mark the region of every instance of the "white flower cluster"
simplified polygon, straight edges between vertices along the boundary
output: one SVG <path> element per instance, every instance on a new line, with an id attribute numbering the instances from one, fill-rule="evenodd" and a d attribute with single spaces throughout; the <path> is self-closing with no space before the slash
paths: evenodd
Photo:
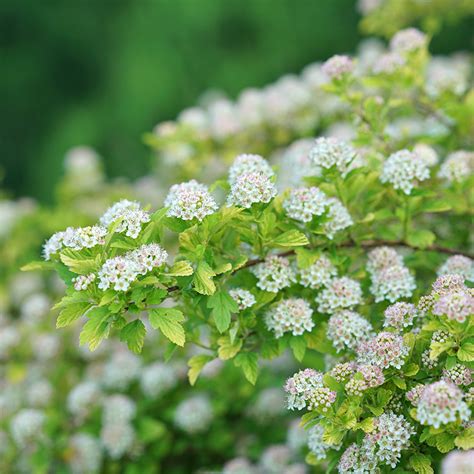
<path id="1" fill-rule="evenodd" d="M 358 166 L 358 156 L 356 150 L 346 142 L 332 137 L 318 137 L 315 141 L 313 148 L 311 149 L 309 157 L 313 165 L 313 166 L 327 169 L 336 168 L 343 178 L 353 169 Z"/>
<path id="2" fill-rule="evenodd" d="M 366 434 L 363 443 L 363 447 L 377 465 L 382 464 L 388 465 L 392 468 L 395 468 L 401 457 L 402 451 L 410 447 L 410 437 L 416 433 L 412 425 L 407 421 L 403 415 L 397 415 L 391 412 L 388 412 L 381 415 L 374 420 L 374 430 Z"/>
<path id="3" fill-rule="evenodd" d="M 372 71 L 375 74 L 392 74 L 399 70 L 406 63 L 405 59 L 397 52 L 387 52 L 379 57 L 373 66 Z"/>
<path id="4" fill-rule="evenodd" d="M 296 279 L 295 273 L 291 266 L 290 261 L 286 258 L 273 255 L 268 255 L 264 262 L 260 263 L 251 270 L 258 279 L 257 286 L 258 287 L 263 290 L 276 293 L 282 289 L 291 285 Z"/>
<path id="5" fill-rule="evenodd" d="M 443 379 L 447 381 L 451 382 L 458 386 L 469 386 L 473 381 L 473 370 L 463 365 L 458 363 L 449 369 L 443 369 Z"/>
<path id="6" fill-rule="evenodd" d="M 466 281 L 474 281 L 474 261 L 468 257 L 461 255 L 455 255 L 448 258 L 444 264 L 439 268 L 437 273 L 439 277 L 440 276 L 451 274 L 459 275 L 463 277 Z"/>
<path id="7" fill-rule="evenodd" d="M 301 222 L 310 222 L 314 216 L 320 216 L 325 212 L 327 205 L 327 199 L 326 194 L 316 187 L 312 187 L 308 188 L 304 187 L 299 187 L 301 188 L 291 189 L 289 196 L 283 201 L 283 207 L 289 217 L 290 217 Z"/>
<path id="8" fill-rule="evenodd" d="M 265 316 L 265 322 L 268 329 L 274 332 L 276 338 L 282 337 L 284 333 L 289 332 L 295 336 L 301 335 L 306 331 L 311 331 L 314 326 L 312 318 L 312 310 L 308 302 L 300 298 L 289 298 L 278 302 L 276 306 L 268 311 Z"/>
<path id="9" fill-rule="evenodd" d="M 453 57 L 432 57 L 427 66 L 425 77 L 425 89 L 428 95 L 434 99 L 447 92 L 460 96 L 465 93 L 469 86 L 470 68 L 469 58 L 463 55 L 458 55 Z"/>
<path id="10" fill-rule="evenodd" d="M 98 274 L 99 281 L 98 288 L 104 291 L 111 287 L 118 291 L 127 291 L 132 283 L 136 280 L 139 275 L 144 275 L 155 268 L 162 266 L 165 262 L 168 255 L 158 244 L 153 243 L 143 245 L 137 249 L 129 252 L 123 256 L 119 256 L 106 260 Z"/>
<path id="11" fill-rule="evenodd" d="M 327 199 L 328 211 L 327 215 L 328 221 L 324 223 L 324 228 L 327 237 L 331 240 L 333 239 L 336 233 L 350 226 L 354 223 L 346 207 L 341 203 L 339 199 L 332 197 Z"/>
<path id="12" fill-rule="evenodd" d="M 174 388 L 178 382 L 175 372 L 171 366 L 167 364 L 156 362 L 144 368 L 141 373 L 140 378 L 140 386 L 142 391 L 146 397 L 153 399 L 157 398 L 164 393 Z"/>
<path id="13" fill-rule="evenodd" d="M 135 431 L 131 423 L 136 413 L 136 405 L 128 396 L 116 394 L 111 396 L 104 400 L 104 410 L 102 416 L 101 440 L 111 459 L 118 459 L 130 451 L 136 438 Z"/>
<path id="14" fill-rule="evenodd" d="M 238 305 L 240 311 L 242 311 L 253 306 L 256 302 L 255 296 L 247 290 L 240 288 L 236 288 L 229 291 L 230 296 L 234 299 Z"/>
<path id="15" fill-rule="evenodd" d="M 470 450 L 466 451 L 456 450 L 452 451 L 443 459 L 441 467 L 441 474 L 472 474 L 472 468 L 474 465 L 474 450 Z"/>
<path id="16" fill-rule="evenodd" d="M 112 357 L 108 360 L 104 368 L 102 376 L 102 382 L 104 386 L 110 389 L 120 390 L 124 390 L 139 376 L 141 368 L 141 359 L 127 350 L 122 350 L 113 353 Z"/>
<path id="17" fill-rule="evenodd" d="M 85 248 L 92 248 L 98 245 L 103 245 L 105 242 L 105 237 L 107 233 L 107 229 L 102 226 L 90 226 L 77 228 L 69 227 L 64 231 L 61 231 L 54 234 L 47 240 L 43 247 L 43 255 L 45 260 L 50 260 L 51 256 L 52 256 L 60 251 L 64 248 L 70 248 L 73 250 L 81 250 Z"/>
<path id="18" fill-rule="evenodd" d="M 371 277 L 371 284 L 370 291 L 374 296 L 376 302 L 387 300 L 393 303 L 403 297 L 408 298 L 412 296 L 413 292 L 416 288 L 416 283 L 415 279 L 408 269 L 403 263 L 402 259 L 395 250 L 387 247 L 380 247 L 372 250 L 368 255 L 368 260 L 367 269 Z"/>
<path id="19" fill-rule="evenodd" d="M 373 328 L 369 321 L 368 321 L 357 313 L 349 310 L 343 310 L 336 313 L 332 314 L 328 322 L 327 336 L 338 352 L 348 349 L 355 351 L 361 342 L 369 340 L 373 335 Z"/>
<path id="20" fill-rule="evenodd" d="M 386 308 L 384 315 L 384 327 L 392 327 L 400 331 L 412 325 L 415 317 L 417 316 L 417 312 L 416 308 L 413 304 L 409 303 L 402 302 L 398 302 Z"/>
<path id="21" fill-rule="evenodd" d="M 405 344 L 402 336 L 391 332 L 381 332 L 366 342 L 362 341 L 357 348 L 358 360 L 358 364 L 367 364 L 379 366 L 380 368 L 385 369 L 392 367 L 399 369 L 404 365 L 407 356 L 409 352 L 408 348 Z"/>
<path id="22" fill-rule="evenodd" d="M 23 409 L 15 415 L 11 422 L 10 428 L 13 439 L 19 447 L 24 448 L 29 444 L 38 440 L 43 435 L 43 428 L 46 418 L 44 413 L 36 409 Z"/>
<path id="23" fill-rule="evenodd" d="M 164 201 L 164 205 L 168 207 L 167 216 L 176 217 L 185 220 L 197 219 L 201 221 L 208 215 L 213 214 L 219 207 L 206 186 L 194 180 L 173 185 Z"/>
<path id="24" fill-rule="evenodd" d="M 390 47 L 392 51 L 396 51 L 401 53 L 405 53 L 417 50 L 426 46 L 428 41 L 427 36 L 416 28 L 409 28 L 402 30 L 398 31 L 391 39 L 390 43 Z"/>
<path id="25" fill-rule="evenodd" d="M 174 417 L 174 422 L 177 427 L 190 434 L 196 434 L 206 431 L 211 423 L 214 416 L 213 409 L 208 399 L 205 396 L 197 395 L 184 400 L 177 406 Z"/>
<path id="26" fill-rule="evenodd" d="M 323 441 L 324 428 L 321 424 L 316 424 L 311 427 L 308 431 L 308 448 L 314 455 L 317 460 L 323 460 L 326 458 L 328 450 L 333 449 L 340 450 L 340 445 L 337 446 L 328 444 Z"/>
<path id="27" fill-rule="evenodd" d="M 249 411 L 251 415 L 261 422 L 267 422 L 272 419 L 281 416 L 285 413 L 285 399 L 284 394 L 281 388 L 271 387 L 261 391 Z"/>
<path id="28" fill-rule="evenodd" d="M 400 190 L 409 195 L 418 182 L 426 180 L 430 177 L 430 171 L 428 166 L 425 161 L 419 158 L 416 154 L 405 149 L 396 152 L 390 155 L 384 163 L 380 177 L 381 183 L 391 183 L 395 189 Z"/>
<path id="29" fill-rule="evenodd" d="M 438 164 L 439 158 L 436 150 L 432 147 L 424 143 L 419 143 L 414 146 L 413 151 L 419 159 L 425 162 L 427 166 L 432 167 Z"/>
<path id="30" fill-rule="evenodd" d="M 334 55 L 325 62 L 321 68 L 324 74 L 325 74 L 331 79 L 341 79 L 346 75 L 352 73 L 355 67 L 355 63 L 349 56 L 343 55 Z"/>
<path id="31" fill-rule="evenodd" d="M 420 423 L 438 428 L 442 425 L 459 420 L 463 421 L 469 421 L 471 413 L 467 405 L 463 399 L 463 393 L 457 386 L 450 382 L 443 380 L 431 384 L 426 386 L 421 393 L 418 401 L 417 410 L 417 417 Z"/>
<path id="32" fill-rule="evenodd" d="M 268 178 L 272 178 L 275 175 L 269 163 L 264 158 L 259 155 L 253 154 L 243 154 L 238 156 L 237 156 L 233 163 L 229 169 L 229 175 L 228 180 L 231 185 L 236 182 L 237 178 L 243 174 L 252 173 L 261 173 Z"/>
<path id="33" fill-rule="evenodd" d="M 402 416 L 389 412 L 382 415 L 374 420 L 374 429 L 371 433 L 367 433 L 364 438 L 361 445 L 353 444 L 348 447 L 339 460 L 338 469 L 339 474 L 359 473 L 360 474 L 372 474 L 380 471 L 379 465 L 389 465 L 392 469 L 396 467 L 401 457 L 401 453 L 410 446 L 410 438 L 415 432 L 410 423 Z"/>
<path id="34" fill-rule="evenodd" d="M 102 448 L 100 440 L 86 433 L 77 433 L 70 438 L 69 446 L 70 457 L 68 457 L 68 463 L 73 474 L 94 474 L 99 472 L 101 467 L 103 455 Z"/>
<path id="35" fill-rule="evenodd" d="M 323 286 L 327 286 L 333 277 L 337 276 L 337 269 L 327 257 L 322 254 L 313 264 L 306 268 L 300 270 L 300 281 L 302 285 L 308 288 L 317 289 Z"/>
<path id="36" fill-rule="evenodd" d="M 150 221 L 150 217 L 149 213 L 141 209 L 140 203 L 124 199 L 109 207 L 100 219 L 100 224 L 108 228 L 112 223 L 117 223 L 117 226 L 114 231 L 120 233 L 125 233 L 126 236 L 136 239 L 140 232 L 143 224 Z"/>
<path id="37" fill-rule="evenodd" d="M 474 170 L 474 152 L 471 151 L 459 150 L 448 155 L 444 162 L 442 163 L 437 177 L 444 179 L 449 183 L 459 183 L 463 182 L 473 174 Z"/>
<path id="38" fill-rule="evenodd" d="M 85 275 L 80 275 L 76 277 L 74 277 L 72 281 L 73 281 L 74 287 L 76 291 L 82 291 L 87 289 L 94 280 L 95 282 L 96 276 L 93 272 L 89 274 Z"/>
<path id="39" fill-rule="evenodd" d="M 92 381 L 86 381 L 77 385 L 69 392 L 67 400 L 67 406 L 70 413 L 81 418 L 88 415 L 93 407 L 97 405 L 101 398 L 101 391 L 98 385 Z"/>
<path id="40" fill-rule="evenodd" d="M 235 180 L 231 185 L 231 189 L 227 199 L 228 207 L 233 205 L 245 208 L 249 208 L 256 203 L 268 203 L 276 196 L 277 192 L 275 185 L 268 176 L 261 172 L 249 172 L 238 175 Z"/>
<path id="41" fill-rule="evenodd" d="M 307 369 L 301 370 L 287 380 L 284 388 L 287 395 L 287 403 L 288 409 L 293 410 L 295 409 L 300 410 L 309 406 L 309 402 L 312 393 L 315 389 L 323 387 L 323 374 L 315 369 Z"/>
<path id="42" fill-rule="evenodd" d="M 316 298 L 316 302 L 318 303 L 318 311 L 322 313 L 327 313 L 331 314 L 343 309 L 349 309 L 357 305 L 362 303 L 362 290 L 360 285 L 357 281 L 347 277 L 342 277 L 338 278 L 334 278 L 320 293 Z"/>

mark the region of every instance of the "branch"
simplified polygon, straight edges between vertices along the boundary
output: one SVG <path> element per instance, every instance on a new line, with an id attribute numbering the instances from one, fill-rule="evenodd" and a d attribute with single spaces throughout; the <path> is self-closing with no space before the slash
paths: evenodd
<path id="1" fill-rule="evenodd" d="M 392 241 L 388 240 L 372 240 L 359 243 L 352 241 L 343 242 L 338 246 L 341 248 L 360 248 L 369 249 L 382 246 L 395 247 L 405 247 L 417 250 L 440 253 L 450 255 L 462 255 L 469 258 L 474 259 L 474 255 L 470 253 L 437 245 L 433 245 L 423 249 L 418 249 L 401 240 Z M 249 260 L 242 266 L 235 270 L 233 273 L 246 268 L 252 267 L 266 260 L 263 258 L 257 258 Z M 286 257 L 295 255 L 295 250 L 289 250 L 275 255 L 281 257 Z M 179 286 L 173 286 L 168 288 L 169 293 L 179 290 Z"/>

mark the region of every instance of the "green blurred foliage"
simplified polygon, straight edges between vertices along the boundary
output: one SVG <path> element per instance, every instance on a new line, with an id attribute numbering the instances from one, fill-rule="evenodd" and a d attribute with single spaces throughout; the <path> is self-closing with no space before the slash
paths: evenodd
<path id="1" fill-rule="evenodd" d="M 107 173 L 112 176 L 138 177 L 150 170 L 149 151 L 141 142 L 142 133 L 151 129 L 157 122 L 175 117 L 180 110 L 195 103 L 201 93 L 209 89 L 221 89 L 233 96 L 244 87 L 265 85 L 286 73 L 299 71 L 306 64 L 339 52 L 351 52 L 360 39 L 357 30 L 358 15 L 353 0 L 225 0 L 97 0 L 93 2 L 79 0 L 40 2 L 33 0 L 4 0 L 0 7 L 0 45 L 3 59 L 0 74 L 0 87 L 3 93 L 1 120 L 1 168 L 5 175 L 5 185 L 17 195 L 31 195 L 47 201 L 52 199 L 54 185 L 62 173 L 62 161 L 67 148 L 81 144 L 93 146 L 104 156 Z M 456 39 L 453 50 L 468 44 L 469 23 L 450 33 Z"/>

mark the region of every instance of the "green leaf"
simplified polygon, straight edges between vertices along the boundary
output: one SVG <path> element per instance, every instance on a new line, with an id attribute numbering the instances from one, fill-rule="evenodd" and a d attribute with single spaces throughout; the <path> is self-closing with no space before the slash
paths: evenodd
<path id="1" fill-rule="evenodd" d="M 467 362 L 473 362 L 474 360 L 474 343 L 470 342 L 466 342 L 462 344 L 457 353 L 457 357 L 460 361 Z"/>
<path id="2" fill-rule="evenodd" d="M 80 334 L 80 345 L 88 344 L 91 351 L 95 350 L 104 338 L 108 337 L 110 329 L 110 323 L 109 319 L 111 314 L 106 307 L 93 307 L 87 314 L 88 320 L 84 325 Z"/>
<path id="3" fill-rule="evenodd" d="M 431 466 L 431 461 L 430 457 L 420 453 L 416 453 L 409 458 L 409 465 L 413 470 L 419 474 L 432 474 L 435 472 Z"/>
<path id="4" fill-rule="evenodd" d="M 471 427 L 464 429 L 464 431 L 455 438 L 454 442 L 456 446 L 457 447 L 464 450 L 474 449 L 474 427 Z"/>
<path id="5" fill-rule="evenodd" d="M 281 234 L 277 237 L 271 240 L 270 244 L 277 247 L 292 247 L 308 245 L 309 241 L 306 236 L 306 235 L 299 231 L 295 230 L 291 230 Z"/>
<path id="6" fill-rule="evenodd" d="M 412 230 L 407 237 L 407 243 L 411 246 L 422 249 L 426 248 L 433 244 L 436 239 L 436 235 L 432 232 L 428 230 L 424 229 L 420 229 L 418 230 Z"/>
<path id="7" fill-rule="evenodd" d="M 56 328 L 66 327 L 85 314 L 93 305 L 85 296 L 79 293 L 75 293 L 72 295 L 63 297 L 61 301 L 55 305 L 53 309 L 60 309 L 60 311 L 56 323 Z"/>
<path id="8" fill-rule="evenodd" d="M 120 340 L 127 343 L 128 348 L 133 352 L 137 354 L 141 352 L 143 347 L 146 334 L 146 329 L 142 321 L 137 319 L 123 326 L 120 332 Z"/>
<path id="9" fill-rule="evenodd" d="M 428 199 L 430 200 L 425 201 L 421 207 L 420 206 L 420 211 L 423 212 L 428 212 L 433 213 L 444 212 L 449 211 L 452 207 L 449 203 L 441 200 L 434 200 Z"/>
<path id="10" fill-rule="evenodd" d="M 289 344 L 291 348 L 296 359 L 300 362 L 302 361 L 305 354 L 307 345 L 306 340 L 302 337 L 292 337 L 289 342 Z"/>
<path id="11" fill-rule="evenodd" d="M 141 442 L 145 443 L 149 443 L 157 440 L 163 437 L 166 433 L 167 429 L 165 424 L 150 417 L 140 417 L 138 424 L 138 435 Z"/>
<path id="12" fill-rule="evenodd" d="M 238 367 L 241 367 L 247 380 L 253 385 L 255 385 L 258 375 L 258 357 L 256 353 L 244 352 L 246 353 L 239 353 L 234 360 L 234 364 Z"/>
<path id="13" fill-rule="evenodd" d="M 239 352 L 242 346 L 242 339 L 237 339 L 232 343 L 229 335 L 224 335 L 219 338 L 218 341 L 219 348 L 218 351 L 219 358 L 222 360 L 226 360 L 231 359 Z"/>
<path id="14" fill-rule="evenodd" d="M 407 389 L 406 388 L 406 383 L 404 379 L 398 376 L 394 376 L 392 379 L 392 380 L 397 387 L 403 390 Z"/>
<path id="15" fill-rule="evenodd" d="M 189 369 L 188 372 L 188 378 L 191 385 L 194 385 L 200 373 L 206 364 L 214 358 L 209 355 L 200 354 L 192 357 L 188 362 Z"/>
<path id="16" fill-rule="evenodd" d="M 231 314 L 238 312 L 238 306 L 236 302 L 226 291 L 220 290 L 208 298 L 207 303 L 208 308 L 212 309 L 212 315 L 218 330 L 221 333 L 225 331 L 229 328 L 231 320 Z"/>
<path id="17" fill-rule="evenodd" d="M 180 346 L 184 346 L 185 340 L 185 333 L 181 322 L 184 321 L 184 316 L 182 312 L 174 308 L 156 308 L 149 311 L 149 319 L 153 328 L 158 329 L 172 342 Z"/>
<path id="18" fill-rule="evenodd" d="M 177 262 L 171 267 L 167 273 L 167 275 L 172 276 L 188 276 L 192 275 L 194 271 L 190 263 L 191 262 L 185 261 L 187 260 L 183 260 L 178 262 Z"/>
<path id="19" fill-rule="evenodd" d="M 413 363 L 408 363 L 410 364 L 406 364 L 404 368 L 404 373 L 405 377 L 411 377 L 415 375 L 419 372 L 419 367 L 417 364 Z"/>
<path id="20" fill-rule="evenodd" d="M 34 261 L 22 266 L 20 270 L 25 272 L 29 271 L 46 270 L 50 270 L 54 269 L 54 264 L 53 262 L 41 261 Z"/>
<path id="21" fill-rule="evenodd" d="M 346 430 L 335 426 L 326 426 L 323 435 L 323 441 L 328 444 L 331 445 L 339 445 L 342 441 L 346 432 Z"/>
<path id="22" fill-rule="evenodd" d="M 435 445 L 438 450 L 442 453 L 446 453 L 454 449 L 455 446 L 454 441 L 454 436 L 446 432 L 445 432 L 435 436 Z"/>
<path id="23" fill-rule="evenodd" d="M 374 417 L 368 417 L 363 420 L 356 425 L 357 428 L 362 430 L 366 433 L 370 433 L 374 428 Z"/>
<path id="24" fill-rule="evenodd" d="M 60 260 L 73 272 L 80 275 L 84 275 L 90 273 L 94 271 L 98 268 L 99 264 L 99 255 L 95 258 L 82 258 L 79 253 L 71 250 L 65 250 L 60 255 Z"/>
<path id="25" fill-rule="evenodd" d="M 211 295 L 215 293 L 216 287 L 212 279 L 216 274 L 206 261 L 202 261 L 198 264 L 193 280 L 193 284 L 196 291 L 201 294 L 206 295 Z"/>

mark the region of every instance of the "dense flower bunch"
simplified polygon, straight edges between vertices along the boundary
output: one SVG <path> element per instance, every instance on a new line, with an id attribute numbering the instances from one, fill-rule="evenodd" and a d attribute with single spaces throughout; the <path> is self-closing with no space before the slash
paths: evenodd
<path id="1" fill-rule="evenodd" d="M 90 432 L 100 439 L 107 460 L 138 456 L 147 436 L 165 436 L 152 420 L 143 421 L 130 386 L 151 402 L 174 390 L 178 376 L 165 370 L 157 356 L 144 363 L 136 354 L 156 346 L 160 358 L 171 358 L 176 351 L 184 351 L 188 360 L 188 380 L 193 384 L 234 366 L 254 385 L 261 369 L 277 360 L 282 379 L 298 369 L 277 357 L 291 354 L 306 367 L 326 367 L 325 373 L 309 368 L 297 372 L 285 385 L 288 409 L 307 409 L 303 422 L 314 428 L 307 459 L 311 464 L 324 460 L 341 472 L 387 472 L 391 469 L 427 473 L 440 462 L 441 453 L 473 447 L 471 426 L 474 294 L 471 286 L 472 256 L 469 251 L 473 176 L 469 114 L 472 101 L 468 92 L 433 87 L 427 78 L 431 61 L 427 49 L 429 36 L 412 29 L 397 33 L 387 50 L 378 44 L 362 48 L 356 59 L 340 56 L 305 71 L 302 77 L 286 77 L 274 87 L 241 95 L 236 104 L 220 100 L 205 108 L 185 112 L 177 123 L 160 125 L 154 144 L 178 164 L 180 180 L 196 178 L 171 187 L 162 207 L 150 212 L 133 200 L 122 200 L 109 208 L 95 227 L 71 227 L 54 235 L 44 246 L 45 261 L 32 263 L 26 268 L 56 270 L 68 289 L 55 308 L 58 327 L 81 325 L 79 342 L 100 354 L 109 339 L 120 339 L 132 352 L 118 351 L 99 368 L 93 367 L 80 388 L 70 396 L 71 415 L 78 423 L 99 410 L 102 416 Z M 195 437 L 217 423 L 222 406 L 204 393 L 179 398 L 177 408 L 163 415 L 175 430 Z M 263 425 L 279 415 L 277 392 L 269 390 L 257 395 L 247 413 Z M 291 466 L 290 447 L 276 445 L 261 455 L 257 468 L 269 472 L 277 465 Z M 60 356 L 61 348 L 50 334 L 41 334 L 31 347 L 42 361 Z M 7 359 L 23 336 L 21 330 L 5 331 L 0 323 L 0 357 Z M 33 298 L 18 311 L 23 324 L 31 324 L 37 314 L 44 312 L 45 299 Z M 223 165 L 215 161 L 199 176 L 197 171 L 206 160 L 189 163 L 196 154 L 214 160 L 237 156 L 225 181 Z M 37 384 L 38 402 L 47 398 L 48 385 Z M 307 138 L 282 151 L 275 149 L 303 136 Z M 42 437 L 43 425 L 37 422 L 31 436 Z M 78 438 L 76 454 L 91 441 Z M 238 398 L 246 392 L 236 385 L 231 392 Z M 240 465 L 253 470 L 255 460 Z M 236 147 L 253 153 L 239 156 Z M 438 273 L 430 293 L 425 290 Z M 158 332 L 160 343 L 152 344 Z"/>
<path id="2" fill-rule="evenodd" d="M 312 310 L 308 302 L 302 299 L 290 298 L 292 299 L 283 300 L 278 303 L 275 308 L 271 309 L 266 315 L 265 320 L 268 329 L 274 332 L 276 338 L 282 337 L 285 332 L 290 332 L 295 336 L 301 335 L 306 331 L 311 331 L 314 326 L 312 318 Z"/>

